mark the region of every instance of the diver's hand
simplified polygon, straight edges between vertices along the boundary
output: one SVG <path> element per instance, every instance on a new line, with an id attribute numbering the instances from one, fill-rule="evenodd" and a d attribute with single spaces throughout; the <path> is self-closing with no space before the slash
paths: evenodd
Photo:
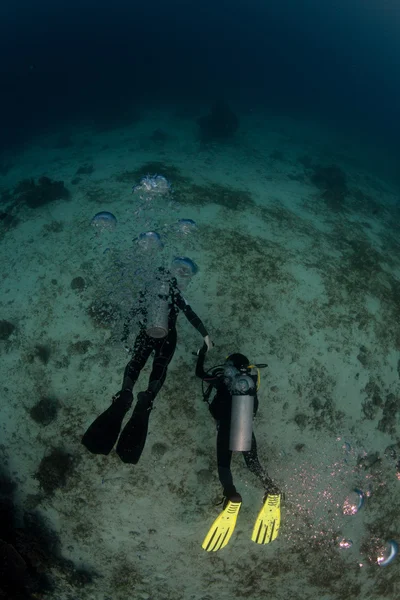
<path id="1" fill-rule="evenodd" d="M 195 352 L 193 352 L 191 353 L 195 356 L 203 355 L 204 356 L 207 352 L 207 345 L 204 343 L 202 347 Z"/>
<path id="2" fill-rule="evenodd" d="M 204 337 L 204 343 L 206 346 L 207 347 L 206 352 L 210 351 L 212 348 L 214 344 L 213 343 L 211 340 L 209 335 L 208 335 Z"/>

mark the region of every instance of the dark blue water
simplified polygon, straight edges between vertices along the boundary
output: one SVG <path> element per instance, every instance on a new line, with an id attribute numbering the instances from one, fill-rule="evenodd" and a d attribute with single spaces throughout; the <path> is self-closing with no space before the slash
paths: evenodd
<path id="1" fill-rule="evenodd" d="M 399 130 L 398 108 L 400 96 L 400 44 L 398 36 L 399 10 L 398 3 L 373 0 L 338 0 L 333 3 L 321 0 L 287 0 L 277 3 L 260 0 L 185 2 L 181 0 L 140 2 L 119 0 L 111 3 L 91 0 L 63 2 L 37 2 L 18 0 L 0 8 L 1 144 L 9 147 L 10 143 L 26 141 L 33 133 L 89 118 L 107 126 L 131 120 L 139 108 L 175 104 L 185 111 L 196 110 L 199 104 L 223 97 L 239 111 L 257 108 L 286 114 L 318 116 L 344 127 L 358 128 L 362 134 L 395 146 Z"/>

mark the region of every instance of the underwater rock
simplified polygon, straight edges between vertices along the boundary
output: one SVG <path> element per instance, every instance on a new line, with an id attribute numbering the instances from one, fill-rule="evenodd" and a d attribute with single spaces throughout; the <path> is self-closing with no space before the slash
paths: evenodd
<path id="1" fill-rule="evenodd" d="M 155 442 L 157 443 L 154 443 L 151 449 L 151 453 L 156 459 L 160 459 L 168 450 L 168 446 L 166 444 L 159 442 Z"/>
<path id="2" fill-rule="evenodd" d="M 53 398 L 47 397 L 43 397 L 30 409 L 29 414 L 33 420 L 41 425 L 46 426 L 53 422 L 57 417 L 59 406 L 59 402 Z"/>
<path id="3" fill-rule="evenodd" d="M 81 355 L 87 354 L 87 353 L 92 346 L 93 345 L 91 341 L 89 340 L 80 340 L 76 342 L 69 345 L 69 352 L 70 354 Z"/>
<path id="4" fill-rule="evenodd" d="M 396 433 L 397 414 L 400 410 L 400 397 L 399 397 L 392 393 L 386 395 L 383 407 L 383 412 L 382 419 L 379 421 L 377 429 L 381 431 L 390 435 L 395 435 Z"/>
<path id="5" fill-rule="evenodd" d="M 309 423 L 309 418 L 306 414 L 302 413 L 297 413 L 294 418 L 294 421 L 302 432 Z"/>
<path id="6" fill-rule="evenodd" d="M 89 175 L 93 173 L 94 172 L 94 168 L 93 165 L 82 165 L 81 168 L 80 166 L 76 172 L 76 175 Z"/>
<path id="7" fill-rule="evenodd" d="M 171 138 L 170 137 L 166 132 L 159 128 L 158 128 L 153 131 L 153 132 L 150 137 L 150 140 L 157 143 L 163 143 L 169 140 Z"/>
<path id="8" fill-rule="evenodd" d="M 398 443 L 387 446 L 384 451 L 384 456 L 389 460 L 392 462 L 398 461 L 397 460 L 399 454 L 400 444 Z"/>
<path id="9" fill-rule="evenodd" d="M 342 209 L 344 201 L 349 192 L 345 173 L 337 166 L 333 165 L 325 167 L 320 165 L 311 167 L 314 172 L 311 178 L 312 183 L 319 189 L 321 190 L 321 197 L 332 210 L 339 211 Z"/>
<path id="10" fill-rule="evenodd" d="M 82 291 L 85 289 L 86 285 L 85 281 L 83 277 L 77 276 L 79 277 L 76 277 L 72 280 L 70 285 L 71 289 L 81 292 Z"/>
<path id="11" fill-rule="evenodd" d="M 207 142 L 215 140 L 221 140 L 232 137 L 237 130 L 239 125 L 239 119 L 225 102 L 219 101 L 213 105 L 209 114 L 198 119 L 197 122 L 200 129 L 200 137 L 203 142 Z"/>
<path id="12" fill-rule="evenodd" d="M 14 197 L 17 197 L 17 201 L 23 201 L 31 208 L 37 208 L 54 201 L 62 199 L 67 199 L 71 196 L 69 192 L 65 187 L 63 181 L 58 181 L 52 180 L 48 177 L 42 176 L 36 184 L 33 178 L 21 181 L 14 190 Z"/>
<path id="13" fill-rule="evenodd" d="M 14 325 L 10 322 L 6 320 L 0 320 L 0 340 L 8 340 L 10 336 L 11 336 L 15 329 L 15 325 Z"/>
<path id="14" fill-rule="evenodd" d="M 346 195 L 348 192 L 346 177 L 345 173 L 337 166 L 333 165 L 325 167 L 320 165 L 317 165 L 312 168 L 314 172 L 310 179 L 319 189 L 326 190 L 331 190 L 339 194 Z"/>
<path id="15" fill-rule="evenodd" d="M 48 364 L 51 354 L 51 349 L 48 345 L 40 344 L 36 344 L 33 349 L 27 357 L 27 361 L 32 364 L 36 358 L 40 360 L 43 364 Z"/>
<path id="16" fill-rule="evenodd" d="M 72 456 L 59 448 L 54 448 L 50 453 L 41 460 L 39 467 L 35 475 L 36 478 L 39 482 L 42 489 L 47 495 L 52 496 L 57 489 L 66 486 L 67 477 L 72 473 Z"/>
<path id="17" fill-rule="evenodd" d="M 59 221 L 54 220 L 49 223 L 47 223 L 43 226 L 43 230 L 46 234 L 53 233 L 61 233 L 64 229 L 64 223 L 61 221 Z"/>
<path id="18" fill-rule="evenodd" d="M 8 230 L 12 228 L 14 228 L 20 223 L 19 219 L 9 212 L 0 212 L 0 222 L 5 229 Z"/>

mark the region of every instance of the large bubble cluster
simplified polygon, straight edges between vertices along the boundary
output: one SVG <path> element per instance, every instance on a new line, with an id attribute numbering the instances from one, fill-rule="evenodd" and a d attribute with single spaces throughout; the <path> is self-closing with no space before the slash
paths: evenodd
<path id="1" fill-rule="evenodd" d="M 133 186 L 132 190 L 134 193 L 151 194 L 162 194 L 164 195 L 170 193 L 172 190 L 172 186 L 164 176 L 160 175 L 149 175 L 142 177 L 138 185 Z"/>
<path id="2" fill-rule="evenodd" d="M 103 249 L 96 248 L 102 276 L 98 281 L 98 292 L 102 299 L 118 307 L 119 318 L 115 320 L 115 337 L 118 338 L 123 321 L 139 301 L 140 294 L 148 285 L 150 278 L 158 266 L 168 267 L 177 279 L 180 287 L 185 289 L 198 268 L 192 259 L 185 256 L 179 256 L 180 252 L 188 249 L 188 244 L 198 230 L 196 222 L 190 218 L 177 218 L 176 213 L 178 206 L 173 197 L 173 188 L 170 182 L 161 174 L 143 176 L 132 190 L 132 207 L 118 219 L 113 213 L 106 211 L 98 212 L 90 221 L 96 233 L 96 244 L 103 242 Z"/>
<path id="3" fill-rule="evenodd" d="M 308 451 L 302 447 L 297 454 L 285 457 L 285 461 L 277 465 L 279 476 L 286 481 L 286 506 L 285 525 L 282 529 L 282 538 L 289 547 L 303 548 L 306 556 L 308 545 L 312 542 L 313 548 L 318 550 L 322 564 L 325 556 L 332 556 L 332 551 L 337 552 L 338 559 L 359 567 L 384 567 L 392 564 L 398 553 L 398 543 L 392 536 L 396 534 L 392 520 L 393 508 L 386 506 L 382 499 L 383 490 L 394 498 L 398 481 L 393 464 L 398 456 L 393 457 L 393 452 L 367 452 L 357 444 L 339 438 L 335 441 L 327 439 L 322 440 L 318 447 Z"/>

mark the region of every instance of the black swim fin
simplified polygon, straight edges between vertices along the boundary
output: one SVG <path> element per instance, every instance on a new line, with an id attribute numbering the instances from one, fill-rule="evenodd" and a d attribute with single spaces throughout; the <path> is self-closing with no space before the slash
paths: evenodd
<path id="1" fill-rule="evenodd" d="M 137 464 L 143 451 L 146 440 L 148 429 L 149 418 L 152 407 L 152 403 L 154 396 L 148 392 L 140 392 L 138 395 L 138 400 L 131 417 L 125 426 L 119 438 L 116 451 L 122 461 L 126 463 Z"/>
<path id="2" fill-rule="evenodd" d="M 133 398 L 133 393 L 129 390 L 122 390 L 115 397 L 111 406 L 105 411 L 89 426 L 82 439 L 82 443 L 91 453 L 108 455 L 116 443 L 122 424 L 123 419 L 132 404 Z"/>

